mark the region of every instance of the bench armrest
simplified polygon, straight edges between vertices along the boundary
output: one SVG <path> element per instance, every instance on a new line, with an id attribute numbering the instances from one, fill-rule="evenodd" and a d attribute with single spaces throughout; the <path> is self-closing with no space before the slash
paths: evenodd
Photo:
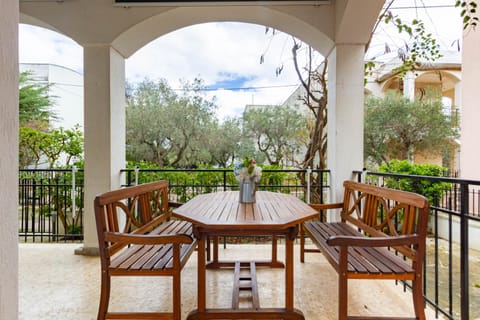
<path id="1" fill-rule="evenodd" d="M 129 234 L 117 232 L 105 232 L 105 241 L 118 243 L 133 244 L 155 245 L 158 244 L 189 244 L 193 243 L 194 239 L 190 236 L 186 234 L 162 234 L 158 235 L 142 234 Z"/>
<path id="2" fill-rule="evenodd" d="M 317 210 L 324 210 L 333 209 L 342 208 L 344 203 L 342 202 L 340 203 L 332 203 L 326 204 L 310 203 L 309 206 L 314 209 Z"/>
<path id="3" fill-rule="evenodd" d="M 326 241 L 328 245 L 333 246 L 350 246 L 373 247 L 402 246 L 409 245 L 420 243 L 420 236 L 415 234 L 413 235 L 390 236 L 382 237 L 369 237 L 347 236 L 338 235 L 332 236 Z"/>

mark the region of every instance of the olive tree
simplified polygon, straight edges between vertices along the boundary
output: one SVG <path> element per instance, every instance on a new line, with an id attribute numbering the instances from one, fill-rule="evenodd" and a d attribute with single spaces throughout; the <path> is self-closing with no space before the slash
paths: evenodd
<path id="1" fill-rule="evenodd" d="M 394 92 L 390 92 L 383 98 L 368 96 L 365 103 L 365 122 L 364 133 L 365 155 L 366 161 L 379 165 L 387 163 L 392 159 L 413 160 L 414 154 L 426 150 L 430 153 L 440 154 L 444 149 L 458 134 L 454 128 L 455 119 L 443 113 L 443 107 L 440 98 L 432 93 L 423 98 L 412 101 Z"/>
<path id="2" fill-rule="evenodd" d="M 218 165 L 222 167 L 227 167 L 234 162 L 235 159 L 239 157 L 242 151 L 242 143 L 241 145 L 242 138 L 241 123 L 240 119 L 234 118 L 227 119 L 221 123 L 215 122 L 207 140 L 208 144 L 208 149 L 212 158 L 212 164 Z"/>
<path id="3" fill-rule="evenodd" d="M 202 92 L 203 84 L 201 80 L 196 79 L 191 83 L 185 82 L 180 94 L 171 89 L 165 80 L 154 81 L 146 79 L 140 83 L 127 95 L 126 124 L 127 159 L 133 161 L 149 161 L 155 163 L 159 166 L 171 166 L 184 167 L 211 162 L 211 157 L 205 150 L 207 146 L 207 134 L 211 128 L 216 106 L 214 101 L 206 99 Z"/>
<path id="4" fill-rule="evenodd" d="M 257 149 L 264 154 L 269 164 L 276 165 L 286 164 L 294 160 L 294 155 L 299 152 L 300 146 L 304 146 L 307 134 L 306 120 L 306 116 L 302 113 L 288 106 L 260 106 L 256 107 L 247 108 L 243 118 L 244 124 L 244 135 L 252 138 L 255 142 Z"/>

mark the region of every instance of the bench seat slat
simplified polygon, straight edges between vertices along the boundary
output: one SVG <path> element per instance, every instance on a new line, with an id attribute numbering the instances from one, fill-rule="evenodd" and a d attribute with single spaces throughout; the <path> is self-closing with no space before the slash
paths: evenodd
<path id="1" fill-rule="evenodd" d="M 172 255 L 172 245 L 168 244 L 161 245 L 149 246 L 149 250 L 146 254 L 141 257 L 133 264 L 128 268 L 133 270 L 140 269 L 148 270 L 155 269 L 153 266 L 158 265 L 156 269 L 164 269 L 165 264 L 158 264 L 159 261 L 166 259 L 171 259 Z"/>
<path id="2" fill-rule="evenodd" d="M 394 255 L 393 251 L 383 248 L 350 247 L 348 254 L 348 273 L 382 274 L 415 273 L 411 266 L 399 257 Z M 352 227 L 344 223 L 325 223 L 314 221 L 304 222 L 304 227 L 308 233 L 312 235 L 312 240 L 320 247 L 322 251 L 327 251 L 333 263 L 338 265 L 339 253 L 339 248 L 326 244 L 326 240 L 330 237 L 336 235 L 344 235 L 364 237 L 361 233 L 357 231 Z M 315 241 L 315 239 L 322 239 L 322 241 Z"/>
<path id="3" fill-rule="evenodd" d="M 159 252 L 146 263 L 141 267 L 144 269 L 160 269 L 171 268 L 173 265 L 173 246 L 169 244 L 164 246 L 162 254 Z M 193 233 L 192 228 L 190 223 L 183 221 L 174 220 L 176 221 L 170 221 L 166 228 L 161 228 L 161 231 L 158 233 L 175 234 L 187 234 L 193 237 Z M 182 245 L 183 251 L 185 251 L 190 245 Z M 153 231 L 153 233 L 157 233 L 159 228 L 158 228 Z M 135 267 L 140 267 L 136 265 Z"/>
<path id="4" fill-rule="evenodd" d="M 387 268 L 393 273 L 414 273 L 414 271 L 410 265 L 400 257 L 396 255 L 392 249 L 380 248 L 365 248 L 365 251 L 368 251 L 376 260 Z"/>
<path id="5" fill-rule="evenodd" d="M 146 270 L 171 268 L 173 264 L 172 258 L 173 256 L 173 246 L 170 244 L 163 244 L 161 245 L 133 245 L 125 249 L 117 256 L 111 260 L 111 269 L 124 270 L 130 270 L 134 271 L 144 269 Z M 154 229 L 151 233 L 156 235 L 164 233 L 167 234 L 186 234 L 193 236 L 191 224 L 184 221 L 175 220 L 166 222 Z M 190 248 L 192 244 L 185 244 L 181 246 L 181 259 Z"/>

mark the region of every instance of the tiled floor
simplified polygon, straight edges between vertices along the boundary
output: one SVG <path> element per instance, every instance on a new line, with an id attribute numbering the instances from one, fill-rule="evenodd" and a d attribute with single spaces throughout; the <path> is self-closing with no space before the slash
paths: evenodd
<path id="1" fill-rule="evenodd" d="M 98 307 L 100 270 L 99 258 L 74 255 L 74 251 L 80 244 L 20 244 L 20 299 L 19 304 L 21 320 L 50 320 L 54 319 L 81 320 L 95 319 Z M 299 263 L 298 252 L 299 248 L 295 245 L 295 308 L 302 310 L 307 320 L 337 319 L 337 275 L 320 253 L 308 253 L 305 264 Z M 171 309 L 171 282 L 169 277 L 117 278 L 113 280 L 110 310 L 163 311 Z M 395 285 L 393 281 L 359 281 L 350 281 L 349 308 L 351 314 L 372 314 L 409 316 L 413 314 L 410 293 Z M 284 299 L 284 280 L 283 269 L 257 269 L 261 307 L 282 306 Z M 207 277 L 208 289 L 207 306 L 229 307 L 231 303 L 233 274 L 231 270 L 208 271 Z M 183 319 L 196 305 L 196 253 L 194 253 L 182 273 L 182 307 Z M 220 249 L 220 257 L 235 259 L 269 258 L 270 245 L 228 245 L 226 250 Z M 283 258 L 283 246 L 279 245 L 279 257 Z M 431 312 L 427 311 L 427 319 L 435 319 Z"/>

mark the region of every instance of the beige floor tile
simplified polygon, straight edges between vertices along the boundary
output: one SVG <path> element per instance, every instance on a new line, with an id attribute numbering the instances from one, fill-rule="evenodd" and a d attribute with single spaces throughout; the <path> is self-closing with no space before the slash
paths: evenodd
<path id="1" fill-rule="evenodd" d="M 74 255 L 74 251 L 80 244 L 20 244 L 20 294 L 19 307 L 21 320 L 47 320 L 57 319 L 80 320 L 96 319 L 100 286 L 100 269 L 99 258 Z M 302 310 L 307 320 L 337 319 L 337 274 L 320 253 L 307 253 L 306 264 L 299 263 L 298 252 L 299 248 L 295 245 L 295 308 Z M 393 281 L 350 281 L 349 308 L 351 314 L 374 314 L 408 316 L 413 315 L 410 291 L 404 292 L 401 286 L 396 286 Z M 114 278 L 112 285 L 112 298 L 110 307 L 112 311 L 132 310 L 143 311 L 163 311 L 171 309 L 171 279 L 167 277 L 154 278 L 150 277 L 136 278 Z M 283 269 L 258 268 L 257 273 L 261 307 L 275 307 L 282 306 L 284 297 L 284 280 Z M 231 303 L 233 274 L 231 270 L 208 271 L 207 278 L 208 287 L 207 306 L 229 307 Z M 182 273 L 182 307 L 183 319 L 196 305 L 196 254 L 194 253 Z M 226 249 L 220 248 L 220 257 L 230 259 L 255 259 L 268 258 L 270 253 L 270 245 L 228 245 Z M 279 258 L 283 257 L 283 246 L 279 246 Z M 427 310 L 427 319 L 435 319 L 431 312 Z"/>

